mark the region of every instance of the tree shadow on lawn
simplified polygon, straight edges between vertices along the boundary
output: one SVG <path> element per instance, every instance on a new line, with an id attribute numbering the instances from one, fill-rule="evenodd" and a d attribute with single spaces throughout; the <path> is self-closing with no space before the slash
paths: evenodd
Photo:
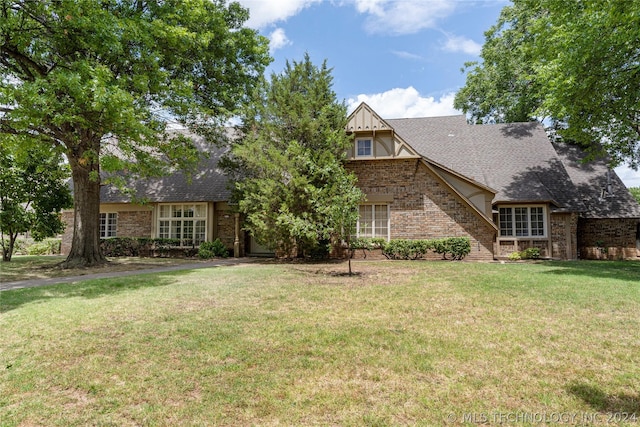
<path id="1" fill-rule="evenodd" d="M 604 392 L 597 387 L 584 383 L 575 383 L 567 387 L 568 392 L 581 399 L 592 408 L 596 411 L 605 413 L 628 414 L 635 414 L 640 417 L 640 396 L 628 394 L 610 395 Z"/>
<path id="2" fill-rule="evenodd" d="M 554 268 L 548 271 L 543 272 L 542 274 L 557 275 L 566 275 L 595 277 L 625 281 L 629 283 L 640 283 L 640 261 L 631 260 L 627 261 L 581 260 L 576 261 L 545 261 L 541 264 Z"/>
<path id="3" fill-rule="evenodd" d="M 146 288 L 171 285 L 176 282 L 173 276 L 186 273 L 187 270 L 158 274 L 144 274 L 118 278 L 80 280 L 75 282 L 2 291 L 0 295 L 0 313 L 5 313 L 26 304 L 37 302 L 43 302 L 56 299 L 79 297 L 89 299 Z"/>

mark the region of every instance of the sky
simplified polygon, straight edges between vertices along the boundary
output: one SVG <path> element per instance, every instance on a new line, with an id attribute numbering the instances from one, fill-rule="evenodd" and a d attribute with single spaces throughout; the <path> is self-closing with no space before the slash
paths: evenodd
<path id="1" fill-rule="evenodd" d="M 463 113 L 453 108 L 454 94 L 465 84 L 465 74 L 462 70 L 466 62 L 478 61 L 486 30 L 496 23 L 501 9 L 509 3 L 504 0 L 239 0 L 251 13 L 246 25 L 257 30 L 270 40 L 270 53 L 274 60 L 267 70 L 267 76 L 284 71 L 286 62 L 301 61 L 307 53 L 314 64 L 321 65 L 324 61 L 332 69 L 333 87 L 339 100 L 347 104 L 350 112 L 362 102 L 366 102 L 384 119 L 454 115 Z M 615 170 L 628 187 L 640 187 L 640 173 L 621 166 Z"/>

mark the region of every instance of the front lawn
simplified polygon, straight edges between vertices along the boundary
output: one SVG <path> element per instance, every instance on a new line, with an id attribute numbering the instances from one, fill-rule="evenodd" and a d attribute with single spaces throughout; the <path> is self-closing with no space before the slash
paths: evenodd
<path id="1" fill-rule="evenodd" d="M 357 276 L 344 276 L 346 264 L 255 264 L 82 282 L 0 292 L 0 426 L 27 425 L 158 425 L 162 426 L 223 425 L 364 425 L 521 424 L 593 424 L 640 425 L 640 262 L 557 262 L 490 264 L 459 262 L 357 262 L 353 263 Z"/>

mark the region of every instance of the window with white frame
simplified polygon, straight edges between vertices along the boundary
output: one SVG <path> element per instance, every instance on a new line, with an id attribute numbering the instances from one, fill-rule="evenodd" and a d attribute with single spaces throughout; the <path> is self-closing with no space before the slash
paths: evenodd
<path id="1" fill-rule="evenodd" d="M 385 204 L 367 204 L 359 206 L 359 216 L 357 224 L 357 237 L 362 238 L 368 238 L 379 237 L 389 239 L 389 207 Z"/>
<path id="2" fill-rule="evenodd" d="M 100 238 L 116 237 L 117 231 L 117 213 L 100 213 Z"/>
<path id="3" fill-rule="evenodd" d="M 499 207 L 499 225 L 501 237 L 544 237 L 547 235 L 546 230 L 546 219 L 545 208 L 541 206 L 515 206 L 511 207 Z"/>
<path id="4" fill-rule="evenodd" d="M 197 246 L 206 240 L 206 222 L 207 211 L 206 204 L 165 204 L 159 206 L 158 219 L 158 238 L 175 239 L 180 240 L 181 246 Z"/>
<path id="5" fill-rule="evenodd" d="M 356 157 L 369 157 L 373 156 L 373 143 L 372 139 L 368 138 L 358 138 L 356 141 Z"/>

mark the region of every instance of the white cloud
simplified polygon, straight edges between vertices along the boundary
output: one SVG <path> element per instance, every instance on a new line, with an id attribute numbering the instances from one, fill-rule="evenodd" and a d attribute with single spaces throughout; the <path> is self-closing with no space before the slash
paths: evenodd
<path id="1" fill-rule="evenodd" d="M 392 51 L 391 53 L 396 56 L 402 59 L 417 60 L 422 60 L 423 58 L 419 55 L 404 51 Z"/>
<path id="2" fill-rule="evenodd" d="M 443 47 L 443 50 L 451 52 L 462 52 L 471 55 L 478 56 L 483 46 L 472 40 L 462 36 L 448 36 L 447 40 Z"/>
<path id="3" fill-rule="evenodd" d="M 371 107 L 383 118 L 406 118 L 421 117 L 442 116 L 462 114 L 461 112 L 453 108 L 454 93 L 449 93 L 444 95 L 437 100 L 433 97 L 422 97 L 417 90 L 411 86 L 407 88 L 396 88 L 382 93 L 374 94 L 361 94 L 354 98 L 347 100 L 348 109 L 351 113 L 361 102 L 365 102 Z"/>
<path id="4" fill-rule="evenodd" d="M 285 31 L 281 28 L 276 28 L 269 36 L 270 43 L 269 44 L 271 53 L 272 52 L 283 47 L 291 44 L 291 41 L 287 37 Z"/>
<path id="5" fill-rule="evenodd" d="M 614 169 L 616 173 L 627 187 L 640 187 L 640 171 L 635 171 L 627 166 L 620 166 Z"/>
<path id="6" fill-rule="evenodd" d="M 365 25 L 366 32 L 375 33 L 380 33 L 398 35 L 415 33 L 426 28 L 434 28 L 439 20 L 452 14 L 456 6 L 456 1 L 450 0 L 408 1 L 386 0 L 355 0 L 356 11 L 369 15 Z"/>
<path id="7" fill-rule="evenodd" d="M 280 21 L 284 21 L 289 18 L 296 15 L 303 9 L 323 0 L 280 0 L 276 1 L 256 0 L 238 0 L 241 5 L 249 9 L 250 15 L 249 19 L 245 25 L 250 28 L 259 29 L 263 28 Z"/>

